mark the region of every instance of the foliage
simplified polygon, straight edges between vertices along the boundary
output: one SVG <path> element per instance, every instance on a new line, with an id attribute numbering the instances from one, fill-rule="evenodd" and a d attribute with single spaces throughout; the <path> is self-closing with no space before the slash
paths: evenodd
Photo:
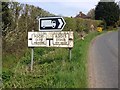
<path id="1" fill-rule="evenodd" d="M 91 9 L 87 14 L 87 16 L 91 17 L 94 21 L 95 17 L 95 9 Z"/>
<path id="2" fill-rule="evenodd" d="M 66 22 L 66 24 L 64 30 L 65 31 L 69 31 L 71 28 L 72 31 L 76 31 L 76 20 L 73 18 L 66 17 L 64 18 Z"/>
<path id="3" fill-rule="evenodd" d="M 115 24 L 115 22 L 117 22 L 119 20 L 120 10 L 118 5 L 114 2 L 99 2 L 95 9 L 95 19 L 100 20 L 104 20 L 108 26 L 112 25 L 111 26 Z"/>
<path id="4" fill-rule="evenodd" d="M 14 69 L 10 69 L 6 66 L 7 67 L 3 67 L 3 88 L 87 88 L 87 65 L 87 56 L 86 56 L 88 52 L 87 52 L 89 45 L 90 41 L 97 35 L 101 33 L 96 32 L 89 34 L 85 39 L 85 41 L 81 41 L 79 37 L 77 32 L 74 32 L 75 39 L 74 42 L 74 47 L 72 50 L 72 58 L 71 62 L 68 58 L 68 49 L 62 48 L 35 48 L 34 51 L 34 57 L 35 55 L 34 62 L 34 68 L 32 72 L 31 72 L 29 68 L 29 64 L 25 62 L 23 62 L 27 60 L 30 64 L 30 50 L 26 51 L 26 53 L 13 68 Z"/>
<path id="5" fill-rule="evenodd" d="M 54 15 L 38 7 L 32 6 L 33 5 L 22 4 L 15 2 L 11 2 L 8 4 L 9 8 L 9 12 L 8 12 L 11 16 L 11 22 L 10 26 L 7 27 L 9 28 L 3 27 L 6 29 L 6 33 L 3 37 L 3 43 L 2 41 L 3 51 L 3 71 L 2 75 L 3 79 L 3 87 L 8 88 L 19 88 L 42 87 L 40 88 L 47 87 L 76 87 L 87 87 L 86 76 L 86 65 L 85 67 L 86 61 L 85 56 L 87 52 L 85 51 L 88 44 L 85 43 L 90 41 L 81 41 L 78 32 L 89 32 L 91 28 L 89 27 L 92 23 L 96 28 L 100 23 L 101 25 L 101 21 L 85 19 L 73 18 L 64 17 L 66 22 L 66 27 L 65 25 L 64 31 L 72 30 L 74 31 L 75 45 L 72 51 L 73 52 L 72 61 L 68 61 L 68 49 L 62 48 L 35 48 L 34 51 L 34 69 L 31 73 L 30 71 L 31 49 L 27 47 L 27 35 L 28 31 L 32 31 L 34 28 L 34 31 L 38 31 L 38 18 L 42 16 L 54 16 Z M 94 36 L 93 34 L 88 37 L 84 40 L 89 40 L 89 38 Z M 81 53 L 83 52 L 84 54 Z"/>
<path id="6" fill-rule="evenodd" d="M 3 82 L 6 82 L 10 80 L 10 79 L 13 75 L 12 71 L 8 70 L 10 71 L 6 70 L 5 70 L 2 72 L 2 76 Z"/>
<path id="7" fill-rule="evenodd" d="M 66 17 L 64 18 L 66 22 L 66 27 L 65 25 L 64 31 L 69 31 L 71 28 L 72 31 L 83 32 L 83 31 L 87 33 L 91 30 L 91 25 L 94 25 L 96 31 L 97 26 L 103 23 L 102 21 L 98 20 L 82 19 L 83 18 L 72 18 Z"/>
<path id="8" fill-rule="evenodd" d="M 6 35 L 6 30 L 5 32 L 6 28 L 8 28 L 11 24 L 11 20 L 12 20 L 10 12 L 10 9 L 8 8 L 9 4 L 9 2 L 2 2 L 2 24 L 3 22 L 2 30 L 2 34 L 3 36 Z"/>
<path id="9" fill-rule="evenodd" d="M 120 19 L 116 22 L 116 26 L 120 27 Z"/>
<path id="10" fill-rule="evenodd" d="M 51 14 L 48 12 L 40 8 L 30 5 L 25 4 L 21 4 L 17 2 L 2 2 L 3 6 L 2 10 L 3 16 L 2 14 L 3 20 L 3 24 L 4 24 L 2 33 L 3 37 L 3 54 L 4 52 L 7 53 L 14 53 L 15 55 L 18 54 L 18 55 L 22 52 L 23 52 L 26 47 L 27 49 L 27 35 L 28 31 L 32 31 L 34 29 L 36 31 L 38 31 L 38 19 L 37 17 L 42 15 L 47 16 L 53 16 L 53 14 Z M 5 26 L 6 25 L 8 26 Z"/>

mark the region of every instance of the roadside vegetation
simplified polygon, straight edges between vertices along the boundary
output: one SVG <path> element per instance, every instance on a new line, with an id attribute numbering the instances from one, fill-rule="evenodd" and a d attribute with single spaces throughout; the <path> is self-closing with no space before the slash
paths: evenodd
<path id="1" fill-rule="evenodd" d="M 88 83 L 87 82 L 87 55 L 90 41 L 96 36 L 100 34 L 99 32 L 93 32 L 86 36 L 84 41 L 79 38 L 78 33 L 74 32 L 75 39 L 74 42 L 74 47 L 72 50 L 72 58 L 73 59 L 69 60 L 69 52 L 67 48 L 35 48 L 34 51 L 34 68 L 32 72 L 30 70 L 30 56 L 31 50 L 29 47 L 26 52 L 19 60 L 14 66 L 14 62 L 9 63 L 11 62 L 9 61 L 14 61 L 16 60 L 15 56 L 10 55 L 12 56 L 5 57 L 5 59 L 2 59 L 7 61 L 5 64 L 7 65 L 6 70 L 4 66 L 3 73 L 3 87 L 9 88 L 13 87 L 14 88 L 28 88 L 33 87 L 31 88 L 37 87 L 46 88 L 44 87 L 51 88 L 87 88 Z"/>
<path id="2" fill-rule="evenodd" d="M 32 73 L 30 70 L 31 53 L 31 49 L 26 47 L 23 48 L 25 48 L 23 52 L 21 53 L 19 52 L 18 54 L 17 51 L 20 49 L 18 48 L 14 46 L 14 48 L 17 48 L 16 51 L 16 53 L 3 53 L 3 71 L 2 75 L 3 81 L 3 87 L 5 88 L 9 88 L 13 87 L 14 88 L 18 87 L 21 88 L 37 87 L 60 88 L 58 87 L 65 88 L 63 87 L 70 88 L 78 88 L 83 88 L 87 87 L 87 67 L 86 69 L 87 61 L 87 52 L 89 44 L 93 37 L 94 37 L 100 33 L 95 31 L 89 34 L 87 33 L 84 35 L 86 36 L 84 41 L 80 39 L 82 38 L 80 36 L 81 32 L 79 31 L 75 31 L 74 29 L 74 47 L 72 50 L 72 58 L 70 62 L 69 58 L 69 54 L 68 48 L 34 48 L 34 67 Z M 12 52 L 12 50 L 13 48 L 10 48 Z M 26 38 L 26 42 L 27 44 L 27 40 Z M 23 44 L 25 43 L 20 43 Z"/>
<path id="3" fill-rule="evenodd" d="M 31 52 L 31 48 L 27 48 L 27 36 L 28 32 L 33 30 L 38 31 L 38 19 L 39 17 L 50 16 L 56 16 L 38 7 L 32 6 L 33 5 L 22 4 L 15 2 L 4 2 L 1 7 L 2 7 L 3 22 L 0 26 L 2 26 L 2 44 L 3 48 L 2 57 L 2 72 L 3 88 L 28 88 L 32 87 L 33 88 L 37 87 L 46 88 L 86 88 L 88 87 L 87 74 L 87 56 L 89 44 L 92 39 L 102 33 L 98 32 L 97 32 L 96 28 L 99 26 L 104 26 L 105 22 L 100 20 L 96 20 L 86 19 L 76 18 L 64 17 L 65 21 L 66 21 L 66 25 L 63 31 L 70 31 L 68 30 L 74 31 L 74 46 L 72 50 L 72 58 L 73 59 L 69 60 L 69 52 L 68 48 L 34 48 L 34 64 L 33 71 L 30 71 Z M 81 39 L 81 35 L 82 33 L 85 38 L 86 39 L 82 40 Z M 91 29 L 91 25 L 94 25 L 94 30 Z"/>

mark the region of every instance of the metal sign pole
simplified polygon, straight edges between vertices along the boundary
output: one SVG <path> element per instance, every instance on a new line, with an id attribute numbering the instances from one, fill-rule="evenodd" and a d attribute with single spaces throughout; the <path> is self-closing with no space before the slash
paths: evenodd
<path id="1" fill-rule="evenodd" d="M 33 69 L 33 63 L 34 55 L 34 51 L 32 47 L 31 50 L 31 72 Z"/>
<path id="2" fill-rule="evenodd" d="M 69 59 L 71 62 L 71 54 L 72 56 L 71 49 L 73 48 L 69 48 Z"/>
<path id="3" fill-rule="evenodd" d="M 69 59 L 71 62 L 71 49 L 73 48 L 69 48 Z M 70 30 L 71 32 L 71 29 Z"/>
<path id="4" fill-rule="evenodd" d="M 33 69 L 33 65 L 34 53 L 34 48 L 32 46 L 31 51 L 31 72 Z M 34 32 L 34 30 L 31 31 Z"/>

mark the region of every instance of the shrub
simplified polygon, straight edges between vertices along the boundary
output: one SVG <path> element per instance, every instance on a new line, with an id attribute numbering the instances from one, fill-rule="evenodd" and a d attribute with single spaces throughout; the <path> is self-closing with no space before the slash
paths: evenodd
<path id="1" fill-rule="evenodd" d="M 13 76 L 13 73 L 11 71 L 5 70 L 2 72 L 2 80 L 5 81 L 5 82 L 10 80 L 11 76 Z"/>
<path id="2" fill-rule="evenodd" d="M 81 32 L 85 31 L 83 32 L 88 33 L 91 29 L 91 25 L 94 25 L 95 28 L 98 28 L 96 27 L 102 24 L 104 28 L 105 27 L 105 23 L 103 21 L 99 20 L 83 19 L 81 18 L 73 18 L 65 17 L 66 24 L 64 30 L 65 31 L 69 31 L 71 29 L 73 31 Z"/>

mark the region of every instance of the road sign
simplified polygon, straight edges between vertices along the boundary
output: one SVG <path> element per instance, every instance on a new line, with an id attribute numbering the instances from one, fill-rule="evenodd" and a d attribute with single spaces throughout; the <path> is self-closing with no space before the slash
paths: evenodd
<path id="1" fill-rule="evenodd" d="M 65 31 L 63 32 L 28 32 L 28 47 L 65 47 L 72 48 L 73 46 L 73 31 Z"/>
<path id="2" fill-rule="evenodd" d="M 43 18 L 40 18 L 39 21 L 39 31 L 61 31 L 64 27 L 66 23 L 65 22 L 63 18 L 61 17 L 47 17 Z"/>

